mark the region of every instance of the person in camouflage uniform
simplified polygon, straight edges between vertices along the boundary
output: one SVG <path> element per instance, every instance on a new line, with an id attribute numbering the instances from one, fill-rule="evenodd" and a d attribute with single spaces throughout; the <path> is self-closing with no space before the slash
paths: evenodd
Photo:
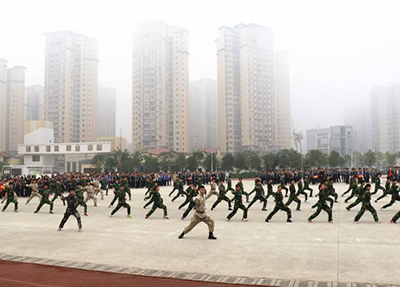
<path id="1" fill-rule="evenodd" d="M 239 180 L 238 184 L 240 185 L 241 189 L 242 195 L 245 195 L 246 197 L 246 202 L 249 203 L 249 193 L 244 190 L 244 186 L 242 180 L 242 178 L 239 178 Z"/>
<path id="2" fill-rule="evenodd" d="M 192 199 L 191 195 L 192 193 L 193 187 L 194 187 L 192 183 L 189 183 L 189 187 L 187 188 L 185 192 L 186 198 L 184 202 L 177 208 L 180 209 L 190 203 Z M 196 187 L 198 186 L 196 185 L 195 185 Z"/>
<path id="3" fill-rule="evenodd" d="M 334 180 L 335 179 L 328 179 L 327 182 L 327 186 L 328 196 L 330 196 L 334 197 L 334 202 L 338 203 L 338 194 L 336 192 L 334 186 L 333 188 Z M 333 202 L 331 205 L 331 209 L 333 206 Z"/>
<path id="4" fill-rule="evenodd" d="M 148 188 L 145 194 L 146 197 L 150 192 L 151 191 L 153 190 L 155 185 L 155 181 L 153 177 L 152 176 L 149 176 L 148 180 L 147 178 L 147 186 Z"/>
<path id="5" fill-rule="evenodd" d="M 129 199 L 130 202 L 131 200 L 131 192 L 129 182 L 128 177 L 125 177 L 122 183 L 123 187 L 124 185 L 124 190 L 126 194 L 127 192 Z"/>
<path id="6" fill-rule="evenodd" d="M 48 204 L 50 205 L 50 209 L 49 213 L 53 214 L 53 203 L 49 200 L 50 192 L 46 183 L 40 193 L 42 197 L 40 202 L 37 208 L 34 213 L 38 213 L 41 208 L 44 204 Z"/>
<path id="7" fill-rule="evenodd" d="M 354 194 L 356 187 L 357 189 L 357 186 L 356 179 L 354 175 L 352 175 L 350 181 L 349 187 L 341 196 L 343 197 L 348 193 L 351 191 L 351 195 L 345 200 L 345 202 L 349 200 L 353 197 L 354 197 L 355 193 Z"/>
<path id="8" fill-rule="evenodd" d="M 393 205 L 396 201 L 400 201 L 399 189 L 398 188 L 397 184 L 397 180 L 393 180 L 393 183 L 390 191 L 391 197 L 392 195 L 391 199 L 389 203 L 383 206 L 382 206 L 381 210 L 383 210 Z"/>
<path id="9" fill-rule="evenodd" d="M 112 218 L 115 213 L 122 207 L 127 208 L 127 216 L 128 218 L 132 218 L 131 215 L 131 209 L 130 205 L 126 203 L 126 196 L 125 187 L 123 184 L 117 192 L 118 203 L 114 210 L 111 213 L 109 217 Z"/>
<path id="10" fill-rule="evenodd" d="M 361 218 L 366 210 L 368 210 L 372 214 L 375 221 L 375 222 L 379 223 L 378 215 L 377 215 L 376 211 L 370 202 L 371 198 L 371 192 L 370 194 L 371 186 L 370 184 L 366 184 L 364 188 L 364 192 L 362 198 L 362 206 L 360 210 L 356 216 L 354 220 L 354 222 L 358 223 Z"/>
<path id="11" fill-rule="evenodd" d="M 6 192 L 6 197 L 4 198 L 2 202 L 4 201 L 4 199 L 7 199 L 6 203 L 3 208 L 2 211 L 3 212 L 5 211 L 10 203 L 13 203 L 14 205 L 14 212 L 18 212 L 18 202 L 16 194 L 14 193 L 13 186 L 13 181 L 10 181 L 8 185 L 7 183 L 5 186 Z"/>
<path id="12" fill-rule="evenodd" d="M 386 182 L 385 185 L 385 189 L 383 190 L 383 194 L 375 200 L 376 203 L 383 198 L 390 194 L 391 190 L 391 183 L 392 181 L 390 177 L 388 177 Z"/>
<path id="13" fill-rule="evenodd" d="M 309 184 L 310 184 L 309 176 L 307 175 L 306 174 L 304 181 L 304 186 L 303 191 L 306 190 L 310 191 L 310 193 L 309 197 L 313 197 L 313 190 L 314 189 L 310 188 Z"/>
<path id="14" fill-rule="evenodd" d="M 256 184 L 254 188 L 249 194 L 249 196 L 253 193 L 255 192 L 255 195 L 251 202 L 249 204 L 247 208 L 248 211 L 252 205 L 258 200 L 261 202 L 263 202 L 263 206 L 262 210 L 264 211 L 268 210 L 266 209 L 267 205 L 267 200 L 265 197 L 263 186 L 261 185 L 261 181 L 262 180 L 258 179 L 256 180 Z"/>
<path id="15" fill-rule="evenodd" d="M 81 218 L 79 213 L 77 210 L 78 205 L 79 207 L 79 203 L 76 194 L 74 190 L 70 190 L 69 194 L 66 198 L 67 204 L 67 208 L 64 214 L 64 216 L 61 222 L 60 223 L 58 231 L 61 231 L 67 221 L 71 215 L 75 217 L 77 221 L 79 230 L 80 233 L 82 229 L 82 227 Z"/>
<path id="16" fill-rule="evenodd" d="M 354 207 L 362 202 L 363 194 L 364 196 L 365 187 L 366 183 L 365 180 L 361 180 L 361 184 L 360 185 L 357 189 L 355 194 L 357 195 L 356 201 L 355 201 L 345 208 L 349 211 Z"/>
<path id="17" fill-rule="evenodd" d="M 190 212 L 195 206 L 194 198 L 198 196 L 197 186 L 195 184 L 188 194 L 188 198 L 190 198 L 190 200 L 189 204 L 187 208 L 183 214 L 181 219 L 184 220 Z"/>
<path id="18" fill-rule="evenodd" d="M 381 191 L 385 192 L 385 188 L 382 186 L 381 185 L 381 174 L 377 174 L 376 179 L 375 177 L 375 181 L 374 192 L 371 193 L 371 196 L 377 194 L 378 190 L 383 190 Z"/>
<path id="19" fill-rule="evenodd" d="M 285 205 L 285 206 L 289 207 L 292 202 L 296 202 L 297 203 L 297 207 L 296 209 L 297 211 L 301 211 L 301 202 L 297 196 L 296 193 L 295 185 L 295 181 L 293 180 L 292 180 L 289 188 L 290 192 L 289 198 Z"/>
<path id="20" fill-rule="evenodd" d="M 287 222 L 292 222 L 291 217 L 291 209 L 284 204 L 283 201 L 282 186 L 280 185 L 279 184 L 277 192 L 275 194 L 275 206 L 272 212 L 269 214 L 265 220 L 265 222 L 269 222 L 276 213 L 280 210 L 285 211 L 287 214 Z"/>
<path id="21" fill-rule="evenodd" d="M 325 191 L 325 186 L 324 184 L 320 184 L 319 188 L 319 192 L 318 197 L 319 197 L 317 211 L 308 218 L 308 220 L 311 224 L 312 222 L 312 220 L 316 218 L 320 213 L 323 210 L 328 213 L 328 221 L 331 223 L 333 223 L 332 215 L 332 211 L 330 207 L 327 205 L 326 200 L 328 196 L 326 189 Z"/>
<path id="22" fill-rule="evenodd" d="M 63 197 L 62 185 L 58 180 L 53 184 L 52 188 L 52 192 L 54 193 L 53 199 L 51 201 L 54 205 L 55 200 L 59 197 L 63 202 L 64 207 L 66 205 L 64 195 Z"/>
<path id="23" fill-rule="evenodd" d="M 351 188 L 351 192 L 350 196 L 346 198 L 344 202 L 346 203 L 350 200 L 355 196 L 357 196 L 358 190 L 359 187 L 358 187 L 357 183 L 356 178 L 353 178 L 350 184 Z"/>
<path id="24" fill-rule="evenodd" d="M 147 219 L 154 213 L 157 208 L 163 209 L 164 213 L 164 219 L 170 219 L 168 218 L 167 207 L 163 204 L 163 200 L 159 191 L 159 186 L 157 186 L 152 193 L 152 198 L 153 202 L 154 202 L 151 210 L 146 214 L 145 218 Z"/>
<path id="25" fill-rule="evenodd" d="M 305 191 L 304 193 L 303 180 L 301 177 L 298 182 L 298 189 L 296 195 L 298 198 L 300 195 L 304 195 L 305 197 L 305 201 L 307 204 L 308 200 L 308 195 Z"/>
<path id="26" fill-rule="evenodd" d="M 233 191 L 235 190 L 232 188 L 232 183 L 231 176 L 229 176 L 227 182 L 227 187 L 226 192 Z"/>
<path id="27" fill-rule="evenodd" d="M 145 209 L 154 202 L 154 198 L 153 198 L 152 194 L 157 187 L 158 186 L 158 182 L 155 182 L 155 184 L 153 188 L 149 193 L 144 199 L 145 201 L 150 200 L 142 207 Z"/>
<path id="28" fill-rule="evenodd" d="M 82 188 L 82 184 L 78 184 L 76 189 L 75 190 L 76 196 L 77 194 L 77 199 L 80 205 L 84 207 L 84 216 L 88 216 L 87 211 L 87 205 L 85 201 L 84 200 L 84 190 Z"/>
<path id="29" fill-rule="evenodd" d="M 239 209 L 243 210 L 243 214 L 242 221 L 248 222 L 247 221 L 247 209 L 244 205 L 242 201 L 242 194 L 241 187 L 238 183 L 235 188 L 237 189 L 231 192 L 234 196 L 234 207 L 232 212 L 227 216 L 226 221 L 230 221 L 231 218 L 237 213 L 238 209 Z"/>
<path id="30" fill-rule="evenodd" d="M 226 196 L 227 190 L 225 190 L 224 181 L 222 180 L 220 181 L 218 197 L 216 201 L 214 203 L 211 208 L 211 210 L 214 210 L 219 203 L 223 200 L 227 202 L 228 204 L 228 209 L 231 210 L 232 210 L 231 205 L 231 200 Z"/>
<path id="31" fill-rule="evenodd" d="M 212 195 L 211 191 L 206 197 L 205 193 L 205 189 L 204 186 L 200 186 L 199 193 L 199 195 L 194 199 L 195 207 L 195 212 L 191 219 L 190 223 L 179 236 L 178 238 L 181 239 L 185 236 L 184 235 L 189 233 L 195 226 L 201 222 L 203 222 L 207 224 L 209 230 L 209 234 L 208 239 L 214 240 L 217 239 L 213 234 L 214 230 L 214 221 L 207 215 L 205 211 L 206 209 L 206 202 Z"/>
<path id="32" fill-rule="evenodd" d="M 269 180 L 267 186 L 267 194 L 266 198 L 267 200 L 270 196 L 273 197 L 275 196 L 275 193 L 273 191 L 273 180 Z"/>
<path id="33" fill-rule="evenodd" d="M 184 196 L 185 195 L 184 186 L 183 179 L 181 179 L 178 186 L 178 192 L 176 196 L 172 199 L 172 203 L 173 202 L 180 196 Z"/>
<path id="34" fill-rule="evenodd" d="M 38 197 L 39 199 L 40 200 L 41 200 L 41 196 L 38 191 L 38 187 L 39 188 L 37 183 L 36 180 L 33 180 L 31 184 L 30 184 L 26 186 L 32 189 L 30 190 L 32 190 L 29 198 L 25 204 L 27 205 L 34 197 Z"/>
<path id="35" fill-rule="evenodd" d="M 174 190 L 179 190 L 179 184 L 180 182 L 178 178 L 176 177 L 175 176 L 173 183 L 173 188 L 171 192 L 169 193 L 169 197 L 173 196 L 171 195 L 176 191 Z"/>
<path id="36" fill-rule="evenodd" d="M 288 197 L 288 193 L 289 189 L 285 186 L 285 177 L 284 173 L 281 173 L 280 178 L 280 184 L 283 190 L 285 190 L 285 197 Z"/>
<path id="37" fill-rule="evenodd" d="M 114 197 L 109 206 L 110 209 L 117 200 L 118 198 L 118 192 L 121 186 L 121 185 L 118 180 L 115 180 L 115 181 L 112 187 L 113 187 L 114 193 Z"/>

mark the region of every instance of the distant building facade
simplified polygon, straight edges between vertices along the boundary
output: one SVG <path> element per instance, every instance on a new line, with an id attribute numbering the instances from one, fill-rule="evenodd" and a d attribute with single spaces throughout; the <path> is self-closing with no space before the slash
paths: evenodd
<path id="1" fill-rule="evenodd" d="M 393 84 L 393 85 L 384 87 L 376 86 L 371 90 L 371 119 L 372 149 L 383 153 L 387 152 L 396 153 L 400 150 L 400 118 L 399 114 L 400 106 L 400 84 Z"/>
<path id="2" fill-rule="evenodd" d="M 33 121 L 44 120 L 44 86 L 40 85 L 35 85 L 33 86 L 27 87 L 25 90 L 25 120 L 28 121 Z"/>
<path id="3" fill-rule="evenodd" d="M 111 149 L 112 151 L 116 150 L 120 150 L 124 151 L 128 149 L 127 140 L 126 138 L 120 137 L 98 137 L 97 140 L 99 142 L 106 142 L 111 143 Z"/>
<path id="4" fill-rule="evenodd" d="M 116 137 L 116 90 L 111 88 L 105 87 L 99 84 L 98 95 L 97 122 L 97 130 L 98 128 L 97 137 Z"/>
<path id="5" fill-rule="evenodd" d="M 310 152 L 312 150 L 318 150 L 328 154 L 332 151 L 336 151 L 342 156 L 349 154 L 354 151 L 355 141 L 355 134 L 352 127 L 343 125 L 341 126 L 333 126 L 328 128 L 307 130 L 307 152 Z"/>
<path id="6" fill-rule="evenodd" d="M 189 75 L 188 62 L 188 30 L 168 25 L 162 22 L 155 23 L 147 23 L 138 25 L 138 30 L 133 39 L 133 71 L 132 80 L 133 84 L 132 105 L 132 141 L 134 150 L 165 148 L 179 152 L 189 152 L 189 120 L 188 116 L 189 102 L 189 86 L 188 79 Z"/>
<path id="7" fill-rule="evenodd" d="M 344 117 L 344 124 L 348 126 L 352 126 L 355 136 L 355 141 L 354 150 L 361 153 L 364 153 L 371 149 L 372 149 L 371 122 L 371 117 L 370 108 L 369 104 L 367 105 L 360 105 L 356 107 L 350 107 L 345 110 Z"/>
<path id="8" fill-rule="evenodd" d="M 46 121 L 53 122 L 54 128 L 54 140 L 57 142 L 85 142 L 94 141 L 97 137 L 97 107 L 98 85 L 98 40 L 70 31 L 46 33 L 45 56 L 45 92 L 44 96 L 45 102 L 44 112 Z"/>
<path id="9" fill-rule="evenodd" d="M 216 104 L 217 99 L 216 84 L 216 80 L 206 79 L 190 82 L 189 97 L 189 151 L 195 151 L 202 150 L 207 147 L 216 147 L 217 143 L 217 128 L 216 119 L 217 115 Z"/>

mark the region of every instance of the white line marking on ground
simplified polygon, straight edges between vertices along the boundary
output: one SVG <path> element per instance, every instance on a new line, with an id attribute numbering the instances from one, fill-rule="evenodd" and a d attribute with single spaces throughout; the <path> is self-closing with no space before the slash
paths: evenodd
<path id="1" fill-rule="evenodd" d="M 0 281 L 4 281 L 16 283 L 20 283 L 32 286 L 45 287 L 54 287 L 58 285 L 45 285 L 33 283 L 26 281 L 13 280 L 11 279 L 0 278 Z"/>

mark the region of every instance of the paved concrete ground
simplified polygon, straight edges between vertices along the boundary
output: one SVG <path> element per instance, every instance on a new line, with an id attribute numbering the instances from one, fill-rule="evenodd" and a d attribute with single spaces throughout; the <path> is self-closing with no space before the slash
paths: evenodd
<path id="1" fill-rule="evenodd" d="M 311 205 L 316 202 L 316 198 L 311 198 L 310 203 L 302 203 L 302 211 L 295 211 L 295 204 L 291 205 L 294 223 L 286 223 L 286 214 L 279 212 L 270 223 L 265 223 L 264 219 L 274 206 L 273 201 L 269 200 L 267 212 L 261 210 L 261 203 L 254 204 L 249 212 L 249 223 L 241 222 L 241 211 L 229 222 L 224 222 L 228 213 L 227 204 L 222 201 L 215 211 L 208 210 L 208 214 L 215 220 L 217 241 L 206 240 L 208 234 L 206 225 L 201 224 L 182 240 L 176 238 L 189 222 L 189 218 L 184 221 L 180 220 L 183 211 L 176 208 L 184 201 L 183 197 L 172 203 L 167 196 L 172 187 L 162 187 L 161 192 L 168 209 L 170 220 L 162 220 L 162 210 L 157 210 L 150 219 L 145 220 L 144 216 L 148 210 L 142 209 L 144 189 L 132 190 L 133 196 L 131 203 L 133 219 L 126 218 L 126 210 L 122 209 L 112 218 L 108 218 L 110 211 L 108 204 L 112 199 L 112 195 L 99 202 L 99 207 L 93 207 L 93 202 L 89 202 L 89 217 L 83 217 L 84 232 L 78 234 L 75 220 L 72 216 L 61 233 L 56 231 L 65 209 L 60 201 L 56 202 L 54 214 L 48 214 L 48 206 L 44 206 L 39 214 L 33 214 L 39 199 L 34 199 L 28 206 L 24 205 L 25 199 L 19 198 L 20 208 L 19 214 L 12 212 L 12 206 L 5 212 L 0 214 L 0 253 L 47 258 L 57 260 L 66 260 L 142 268 L 238 276 L 341 282 L 360 282 L 384 284 L 400 284 L 400 225 L 389 225 L 389 220 L 400 208 L 399 202 L 383 212 L 378 209 L 389 201 L 389 197 L 374 205 L 382 223 L 377 225 L 367 211 L 359 224 L 354 224 L 353 220 L 360 207 L 347 211 L 342 197 L 334 208 L 334 224 L 327 223 L 327 216 L 324 212 L 311 224 L 307 222 Z M 347 187 L 343 184 L 336 184 L 335 188 L 340 195 Z M 249 190 L 253 187 L 254 181 L 246 181 L 244 189 Z M 217 197 L 211 197 L 209 207 Z M 79 207 L 82 216 L 84 211 Z"/>

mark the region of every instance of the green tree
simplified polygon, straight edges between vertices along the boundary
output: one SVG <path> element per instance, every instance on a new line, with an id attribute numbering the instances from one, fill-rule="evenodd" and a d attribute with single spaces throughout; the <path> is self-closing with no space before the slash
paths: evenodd
<path id="1" fill-rule="evenodd" d="M 393 154 L 389 152 L 386 152 L 385 155 L 386 161 L 389 166 L 395 166 L 397 161 L 397 154 Z"/>
<path id="2" fill-rule="evenodd" d="M 222 170 L 228 171 L 232 171 L 235 163 L 235 158 L 231 153 L 227 153 L 223 156 L 221 166 Z"/>
<path id="3" fill-rule="evenodd" d="M 312 150 L 308 152 L 305 158 L 305 162 L 307 167 L 309 168 L 314 167 L 316 168 L 321 167 L 326 167 L 327 163 L 327 155 L 324 153 L 318 150 Z"/>
<path id="4" fill-rule="evenodd" d="M 337 151 L 331 151 L 328 158 L 328 162 L 330 167 L 342 167 L 344 163 L 344 160 Z"/>
<path id="5" fill-rule="evenodd" d="M 211 155 L 209 152 L 204 159 L 202 164 L 204 168 L 208 171 L 211 171 Z M 214 171 L 219 170 L 221 166 L 221 162 L 220 161 L 216 156 L 215 154 L 212 155 L 213 163 L 213 169 Z"/>
<path id="6" fill-rule="evenodd" d="M 92 159 L 91 164 L 93 165 L 98 169 L 101 171 L 105 170 L 104 169 L 104 166 L 106 161 L 106 157 L 105 156 L 101 154 L 98 154 Z"/>
<path id="7" fill-rule="evenodd" d="M 245 154 L 242 152 L 238 152 L 240 153 L 235 154 L 234 159 L 234 167 L 238 169 L 239 170 L 248 170 L 249 168 L 246 158 Z"/>
<path id="8" fill-rule="evenodd" d="M 249 167 L 253 170 L 259 171 L 261 170 L 262 160 L 258 153 L 254 152 L 251 152 L 248 157 Z"/>
<path id="9" fill-rule="evenodd" d="M 158 160 L 159 160 L 160 168 L 164 171 L 170 171 L 173 169 L 174 165 L 174 163 L 178 154 L 177 153 L 173 151 L 168 151 L 170 152 L 165 152 L 159 155 Z"/>
<path id="10" fill-rule="evenodd" d="M 170 171 L 182 171 L 186 169 L 186 157 L 184 153 L 178 153 L 175 159 L 172 167 L 171 168 L 172 170 Z"/>
<path id="11" fill-rule="evenodd" d="M 364 155 L 359 152 L 355 152 L 353 156 L 354 164 L 357 167 L 364 167 L 366 164 L 366 160 L 365 155 Z"/>
<path id="12" fill-rule="evenodd" d="M 375 152 L 374 152 L 370 150 L 367 150 L 369 151 L 364 154 L 365 160 L 365 164 L 370 167 L 375 166 L 375 165 L 377 161 Z"/>
<path id="13" fill-rule="evenodd" d="M 105 171 L 110 172 L 114 172 L 117 167 L 117 163 L 114 157 L 110 156 L 109 158 L 108 156 L 105 162 Z"/>
<path id="14" fill-rule="evenodd" d="M 159 166 L 157 158 L 147 155 L 144 158 L 145 162 L 144 163 L 144 171 L 147 172 L 158 172 L 159 170 Z"/>
<path id="15" fill-rule="evenodd" d="M 264 165 L 265 169 L 268 170 L 273 170 L 278 166 L 277 155 L 275 154 L 270 152 L 270 153 L 265 154 L 262 158 Z"/>

